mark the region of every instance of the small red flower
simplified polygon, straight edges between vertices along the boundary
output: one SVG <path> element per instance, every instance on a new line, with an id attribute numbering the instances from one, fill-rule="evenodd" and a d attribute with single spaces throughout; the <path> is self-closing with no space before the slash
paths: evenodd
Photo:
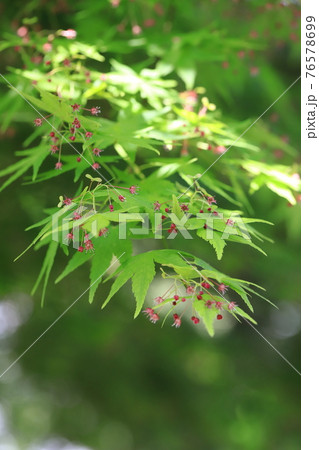
<path id="1" fill-rule="evenodd" d="M 88 251 L 95 249 L 94 248 L 92 241 L 89 239 L 85 241 L 85 249 Z"/>
<path id="2" fill-rule="evenodd" d="M 259 68 L 256 66 L 254 66 L 250 68 L 250 75 L 253 76 L 253 77 L 258 75 L 259 73 Z"/>
<path id="3" fill-rule="evenodd" d="M 202 296 L 201 295 L 197 295 L 197 298 L 198 300 L 202 300 Z"/>
<path id="4" fill-rule="evenodd" d="M 74 128 L 80 129 L 79 128 L 81 127 L 81 123 L 80 122 L 76 117 L 72 123 L 73 126 L 74 124 Z"/>
<path id="5" fill-rule="evenodd" d="M 134 185 L 130 186 L 129 190 L 131 194 L 136 194 L 138 189 L 138 187 Z"/>
<path id="6" fill-rule="evenodd" d="M 108 230 L 109 229 L 105 227 L 101 229 L 100 228 L 99 235 L 100 237 L 105 235 L 106 233 L 107 235 Z"/>
<path id="7" fill-rule="evenodd" d="M 100 168 L 101 166 L 97 163 L 93 163 L 92 166 L 93 169 L 96 170 Z"/>
<path id="8" fill-rule="evenodd" d="M 207 197 L 207 200 L 210 205 L 213 203 L 217 203 L 215 197 L 211 196 Z"/>
<path id="9" fill-rule="evenodd" d="M 186 291 L 188 294 L 192 294 L 193 293 L 195 289 L 194 286 L 187 286 Z"/>
<path id="10" fill-rule="evenodd" d="M 233 220 L 229 219 L 226 221 L 226 225 L 231 226 L 233 226 L 235 222 Z"/>
<path id="11" fill-rule="evenodd" d="M 78 212 L 74 212 L 73 217 L 74 220 L 78 220 L 82 217 L 81 216 Z"/>
<path id="12" fill-rule="evenodd" d="M 75 140 L 75 136 L 70 136 L 70 140 L 73 141 Z"/>
<path id="13" fill-rule="evenodd" d="M 184 212 L 189 210 L 189 209 L 188 205 L 184 204 L 181 204 L 180 207 L 183 212 L 184 210 Z"/>
<path id="14" fill-rule="evenodd" d="M 153 309 L 148 307 L 147 309 L 146 307 L 146 309 L 142 311 L 145 315 L 149 317 L 150 316 L 153 314 L 154 314 L 154 310 Z"/>
<path id="15" fill-rule="evenodd" d="M 123 195 L 119 195 L 118 197 L 121 202 L 125 202 L 126 200 L 124 196 Z"/>
<path id="16" fill-rule="evenodd" d="M 79 111 L 81 107 L 81 106 L 82 105 L 78 104 L 74 103 L 76 104 L 70 105 L 74 112 L 75 111 Z"/>
<path id="17" fill-rule="evenodd" d="M 104 150 L 102 150 L 98 148 L 93 148 L 92 151 L 94 155 L 99 156 L 100 156 L 100 153 Z"/>
<path id="18" fill-rule="evenodd" d="M 35 126 L 37 126 L 37 127 L 42 125 L 43 123 L 43 119 L 39 118 L 35 118 L 37 119 L 33 119 L 35 120 L 33 121 Z"/>
<path id="19" fill-rule="evenodd" d="M 57 162 L 55 165 L 55 169 L 59 169 L 58 170 L 62 168 L 63 164 L 61 162 Z"/>
<path id="20" fill-rule="evenodd" d="M 114 207 L 111 203 L 109 206 L 110 212 L 113 212 L 114 211 Z"/>
<path id="21" fill-rule="evenodd" d="M 233 311 L 236 307 L 237 306 L 235 302 L 230 302 L 228 305 L 228 309 L 229 311 Z"/>
<path id="22" fill-rule="evenodd" d="M 137 24 L 132 27 L 132 31 L 133 35 L 138 35 L 142 33 L 142 28 L 138 25 Z"/>
<path id="23" fill-rule="evenodd" d="M 76 161 L 77 159 L 77 162 L 81 162 L 81 157 L 77 157 Z"/>
<path id="24" fill-rule="evenodd" d="M 215 301 L 215 307 L 220 310 L 222 309 L 223 305 L 224 304 L 220 301 Z"/>
<path id="25" fill-rule="evenodd" d="M 194 324 L 198 324 L 200 321 L 200 319 L 194 316 L 192 316 L 191 320 L 192 320 Z"/>
<path id="26" fill-rule="evenodd" d="M 73 240 L 73 233 L 71 232 L 67 234 L 67 239 L 69 240 Z"/>
<path id="27" fill-rule="evenodd" d="M 156 297 L 154 300 L 155 304 L 159 304 L 163 302 L 165 300 L 160 296 Z"/>
<path id="28" fill-rule="evenodd" d="M 50 137 L 54 137 L 55 135 L 55 133 L 54 132 L 50 132 L 49 135 Z"/>
<path id="29" fill-rule="evenodd" d="M 227 147 L 221 146 L 215 146 L 213 150 L 214 153 L 217 154 L 221 154 L 225 153 L 227 149 L 225 148 Z"/>
<path id="30" fill-rule="evenodd" d="M 100 107 L 94 107 L 90 109 L 91 114 L 96 116 L 101 113 Z"/>
<path id="31" fill-rule="evenodd" d="M 86 138 L 91 138 L 93 135 L 93 133 L 91 132 L 86 132 L 85 135 Z"/>
<path id="32" fill-rule="evenodd" d="M 156 211 L 160 210 L 161 204 L 157 201 L 153 204 L 154 208 L 154 211 Z"/>
<path id="33" fill-rule="evenodd" d="M 217 315 L 217 320 L 219 320 L 223 319 L 223 316 L 220 314 Z"/>
<path id="34" fill-rule="evenodd" d="M 84 247 L 83 246 L 79 246 L 78 250 L 79 252 L 83 252 L 84 251 Z"/>
<path id="35" fill-rule="evenodd" d="M 59 147 L 55 145 L 52 145 L 50 150 L 52 154 L 56 153 L 59 149 Z"/>
<path id="36" fill-rule="evenodd" d="M 181 319 L 178 314 L 175 314 L 173 315 L 174 319 L 174 323 L 171 325 L 174 326 L 177 328 L 179 328 L 181 325 Z"/>
<path id="37" fill-rule="evenodd" d="M 75 39 L 77 35 L 77 32 L 73 29 L 68 29 L 66 30 L 62 30 L 60 33 L 60 35 L 68 39 Z"/>
<path id="38" fill-rule="evenodd" d="M 28 32 L 28 28 L 24 26 L 20 27 L 19 27 L 17 31 L 18 32 L 16 32 L 19 37 L 23 37 L 27 36 Z"/>
<path id="39" fill-rule="evenodd" d="M 65 197 L 65 200 L 64 198 L 63 202 L 65 205 L 70 205 L 72 203 L 72 199 L 70 198 Z"/>
<path id="40" fill-rule="evenodd" d="M 205 302 L 205 306 L 210 309 L 211 309 L 212 305 L 213 305 L 213 301 L 209 300 L 208 300 Z"/>
<path id="41" fill-rule="evenodd" d="M 52 49 L 52 44 L 47 42 L 48 43 L 44 43 L 42 47 L 44 52 L 50 52 Z"/>
<path id="42" fill-rule="evenodd" d="M 186 300 L 187 299 L 183 297 L 181 300 L 181 302 L 185 302 Z"/>
<path id="43" fill-rule="evenodd" d="M 151 322 L 155 324 L 159 319 L 159 315 L 155 313 L 154 313 L 150 315 L 149 318 Z"/>
<path id="44" fill-rule="evenodd" d="M 169 208 L 165 208 L 165 212 L 168 213 L 170 212 L 170 209 Z"/>
<path id="45" fill-rule="evenodd" d="M 178 295 L 174 295 L 173 299 L 174 297 L 174 300 L 178 301 L 176 300 L 179 300 L 179 296 Z"/>

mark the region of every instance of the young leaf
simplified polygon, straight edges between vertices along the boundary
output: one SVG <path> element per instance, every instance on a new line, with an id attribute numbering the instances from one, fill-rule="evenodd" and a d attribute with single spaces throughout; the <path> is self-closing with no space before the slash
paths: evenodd
<path id="1" fill-rule="evenodd" d="M 52 240 L 49 245 L 43 264 L 39 275 L 32 290 L 32 296 L 37 289 L 43 277 L 44 277 L 43 289 L 42 291 L 41 302 L 41 306 L 43 306 L 44 302 L 44 298 L 46 290 L 48 280 L 53 264 L 58 246 L 58 243 Z"/>
<path id="2" fill-rule="evenodd" d="M 223 254 L 223 250 L 226 244 L 225 240 L 221 238 L 222 235 L 223 234 L 214 230 L 212 239 L 207 239 L 207 233 L 205 229 L 202 228 L 197 230 L 197 235 L 203 239 L 209 242 L 214 248 L 216 252 L 217 258 L 219 260 L 221 259 Z"/>
<path id="3" fill-rule="evenodd" d="M 199 300 L 195 299 L 193 303 L 194 310 L 198 313 L 202 319 L 208 332 L 211 337 L 215 335 L 214 334 L 213 322 L 216 317 L 219 311 L 215 308 L 209 308 L 205 306 L 205 302 L 203 300 Z"/>
<path id="4" fill-rule="evenodd" d="M 134 318 L 136 318 L 140 312 L 142 308 L 146 294 L 148 290 L 149 286 L 153 279 L 155 275 L 155 267 L 152 255 L 151 253 L 146 253 L 135 256 L 135 260 L 136 266 L 136 270 L 132 279 L 132 289 L 136 299 L 136 308 Z"/>

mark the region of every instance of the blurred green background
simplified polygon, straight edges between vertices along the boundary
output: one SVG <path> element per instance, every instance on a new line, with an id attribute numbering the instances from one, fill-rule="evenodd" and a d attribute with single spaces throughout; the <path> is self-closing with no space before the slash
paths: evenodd
<path id="1" fill-rule="evenodd" d="M 85 295 L 0 379 L 0 449 L 190 450 L 294 450 L 300 448 L 300 377 L 250 326 L 225 320 L 220 323 L 215 337 L 211 339 L 201 330 L 187 325 L 177 330 L 166 324 L 163 328 L 151 324 L 142 317 L 132 320 L 134 306 L 130 286 L 125 286 L 105 310 L 101 311 L 99 302 L 89 305 Z M 297 2 L 233 1 L 189 1 L 183 2 L 123 1 L 117 6 L 104 0 L 70 2 L 28 1 L 22 6 L 8 1 L 0 2 L 1 26 L 4 33 L 14 32 L 24 18 L 38 17 L 39 26 L 45 29 L 74 28 L 82 40 L 88 43 L 105 42 L 108 51 L 127 64 L 140 63 L 147 57 L 151 60 L 165 44 L 167 51 L 160 56 L 168 61 L 174 56 L 174 37 L 184 34 L 190 36 L 188 59 L 197 69 L 196 85 L 206 87 L 208 94 L 228 118 L 243 120 L 258 117 L 299 75 L 300 54 L 299 35 L 299 7 Z M 49 286 L 45 307 L 41 309 L 38 296 L 31 298 L 29 293 L 42 263 L 43 253 L 30 251 L 14 264 L 13 259 L 30 243 L 35 233 L 23 231 L 31 224 L 42 219 L 44 209 L 56 204 L 62 183 L 66 193 L 73 190 L 68 175 L 38 185 L 22 186 L 18 181 L 1 194 L 1 220 L 2 238 L 0 268 L 0 333 L 1 373 L 88 287 L 88 271 L 84 266 L 73 276 L 57 285 L 52 282 L 66 264 L 66 256 L 60 255 Z M 256 216 L 273 222 L 276 226 L 264 229 L 276 243 L 263 245 L 268 257 L 260 256 L 252 249 L 233 246 L 219 266 L 223 272 L 258 283 L 266 288 L 268 297 L 279 306 L 277 310 L 259 300 L 254 302 L 258 330 L 299 370 L 300 364 L 299 256 L 300 204 L 290 208 L 286 201 L 263 188 L 250 198 Z M 263 122 L 279 136 L 286 136 L 299 152 L 299 88 L 298 84 L 263 117 Z M 13 122 L 0 136 L 0 163 L 3 168 L 15 160 L 14 153 L 30 132 L 31 127 L 13 118 Z M 202 48 L 198 36 L 209 23 L 219 32 L 215 48 Z M 1 73 L 8 65 L 19 66 L 16 56 L 9 49 L 0 59 Z M 189 250 L 204 259 L 211 250 L 206 244 L 189 242 Z M 144 28 L 141 36 L 132 36 L 131 25 L 151 19 L 155 20 L 155 26 Z M 148 295 L 150 300 L 161 293 L 163 281 L 157 278 Z M 244 58 L 237 56 L 245 42 L 255 45 L 256 51 L 246 49 Z M 123 42 L 142 39 L 128 53 Z M 283 163 L 292 165 L 297 162 L 285 156 Z M 253 128 L 245 137 L 254 140 Z M 125 23 L 125 31 L 118 32 L 118 26 Z M 225 44 L 225 38 L 236 44 L 231 46 Z"/>

